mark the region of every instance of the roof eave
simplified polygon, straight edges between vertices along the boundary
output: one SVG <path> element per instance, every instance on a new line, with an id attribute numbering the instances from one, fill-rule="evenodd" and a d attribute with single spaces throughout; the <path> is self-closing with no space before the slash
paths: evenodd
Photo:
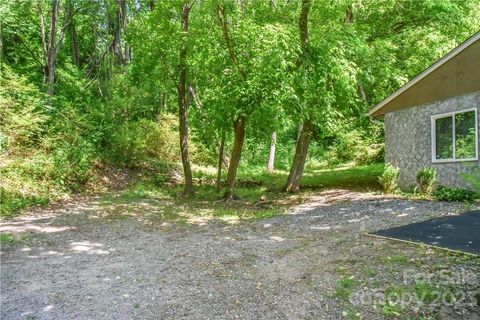
<path id="1" fill-rule="evenodd" d="M 480 40 L 480 31 L 479 31 L 441 58 L 414 78 L 405 84 L 385 99 L 379 103 L 368 112 L 368 116 L 372 118 L 380 116 L 386 114 L 380 110 L 390 102 L 399 96 L 435 70 L 477 41 Z"/>

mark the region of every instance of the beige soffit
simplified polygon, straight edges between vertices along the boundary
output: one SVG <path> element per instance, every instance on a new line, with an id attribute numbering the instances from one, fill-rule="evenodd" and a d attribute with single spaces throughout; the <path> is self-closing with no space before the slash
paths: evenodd
<path id="1" fill-rule="evenodd" d="M 416 105 L 413 104 L 395 108 L 395 110 L 384 110 L 385 105 L 386 106 L 409 89 L 416 85 L 416 84 L 429 75 L 433 73 L 443 65 L 461 53 L 466 49 L 480 40 L 480 31 L 479 31 L 460 45 L 451 51 L 414 78 L 401 87 L 396 91 L 374 107 L 368 112 L 368 116 L 372 117 L 376 117 L 392 111 L 410 107 Z M 478 48 L 475 48 L 474 59 L 475 61 L 478 56 L 478 62 L 474 62 L 474 65 L 468 67 L 476 69 L 478 71 L 472 70 L 475 75 L 475 77 L 480 69 L 480 55 L 477 55 Z M 476 47 L 480 47 L 480 41 Z M 480 85 L 480 83 L 474 84 L 474 86 Z M 425 101 L 430 102 L 435 100 Z"/>

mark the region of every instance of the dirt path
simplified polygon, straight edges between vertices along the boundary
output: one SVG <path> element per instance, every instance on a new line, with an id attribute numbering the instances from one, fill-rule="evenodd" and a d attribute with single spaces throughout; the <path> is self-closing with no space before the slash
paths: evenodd
<path id="1" fill-rule="evenodd" d="M 134 205 L 138 210 L 128 219 L 105 218 L 101 213 L 104 209 L 100 198 L 90 198 L 74 203 L 70 203 L 1 223 L 1 231 L 21 235 L 19 240 L 3 246 L 1 254 L 1 319 L 180 319 L 338 319 L 348 316 L 346 302 L 335 296 L 339 268 L 356 264 L 371 263 L 391 252 L 408 252 L 416 256 L 417 249 L 363 236 L 364 232 L 389 226 L 400 225 L 458 211 L 462 205 L 390 199 L 342 191 L 331 191 L 319 194 L 312 202 L 292 210 L 290 214 L 260 221 L 247 221 L 236 224 L 213 221 L 206 223 L 184 225 L 168 223 L 155 217 L 161 203 L 138 200 Z M 372 319 L 384 317 L 360 308 L 358 312 Z"/>

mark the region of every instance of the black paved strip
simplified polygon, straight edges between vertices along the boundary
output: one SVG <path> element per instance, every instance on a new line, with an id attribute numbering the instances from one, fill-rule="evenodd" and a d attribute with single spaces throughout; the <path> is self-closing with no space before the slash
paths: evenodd
<path id="1" fill-rule="evenodd" d="M 432 219 L 421 222 L 390 229 L 382 230 L 370 233 L 372 235 L 414 242 L 471 253 L 480 255 L 480 210 L 463 213 L 460 215 L 437 218 Z"/>

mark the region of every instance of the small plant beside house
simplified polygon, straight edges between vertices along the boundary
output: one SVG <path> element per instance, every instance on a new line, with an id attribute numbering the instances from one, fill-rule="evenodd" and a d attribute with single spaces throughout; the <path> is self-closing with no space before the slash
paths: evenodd
<path id="1" fill-rule="evenodd" d="M 427 167 L 418 171 L 416 175 L 416 180 L 418 184 L 421 193 L 426 195 L 430 195 L 433 194 L 435 188 L 436 176 L 436 172 L 435 168 L 431 167 Z"/>
<path id="2" fill-rule="evenodd" d="M 474 201 L 476 197 L 476 193 L 472 191 L 463 189 L 455 188 L 451 188 L 442 186 L 437 189 L 437 190 L 434 194 L 435 199 L 441 201 L 453 202 L 456 201 Z"/>
<path id="3" fill-rule="evenodd" d="M 399 168 L 397 168 L 389 164 L 388 163 L 385 167 L 383 174 L 379 177 L 379 182 L 382 186 L 383 189 L 385 193 L 389 194 L 394 193 L 397 189 L 398 186 L 397 183 L 398 178 L 399 174 Z"/>
<path id="4" fill-rule="evenodd" d="M 475 168 L 469 173 L 465 173 L 461 174 L 463 180 L 470 184 L 474 192 L 478 195 L 476 196 L 480 198 L 480 168 Z"/>

